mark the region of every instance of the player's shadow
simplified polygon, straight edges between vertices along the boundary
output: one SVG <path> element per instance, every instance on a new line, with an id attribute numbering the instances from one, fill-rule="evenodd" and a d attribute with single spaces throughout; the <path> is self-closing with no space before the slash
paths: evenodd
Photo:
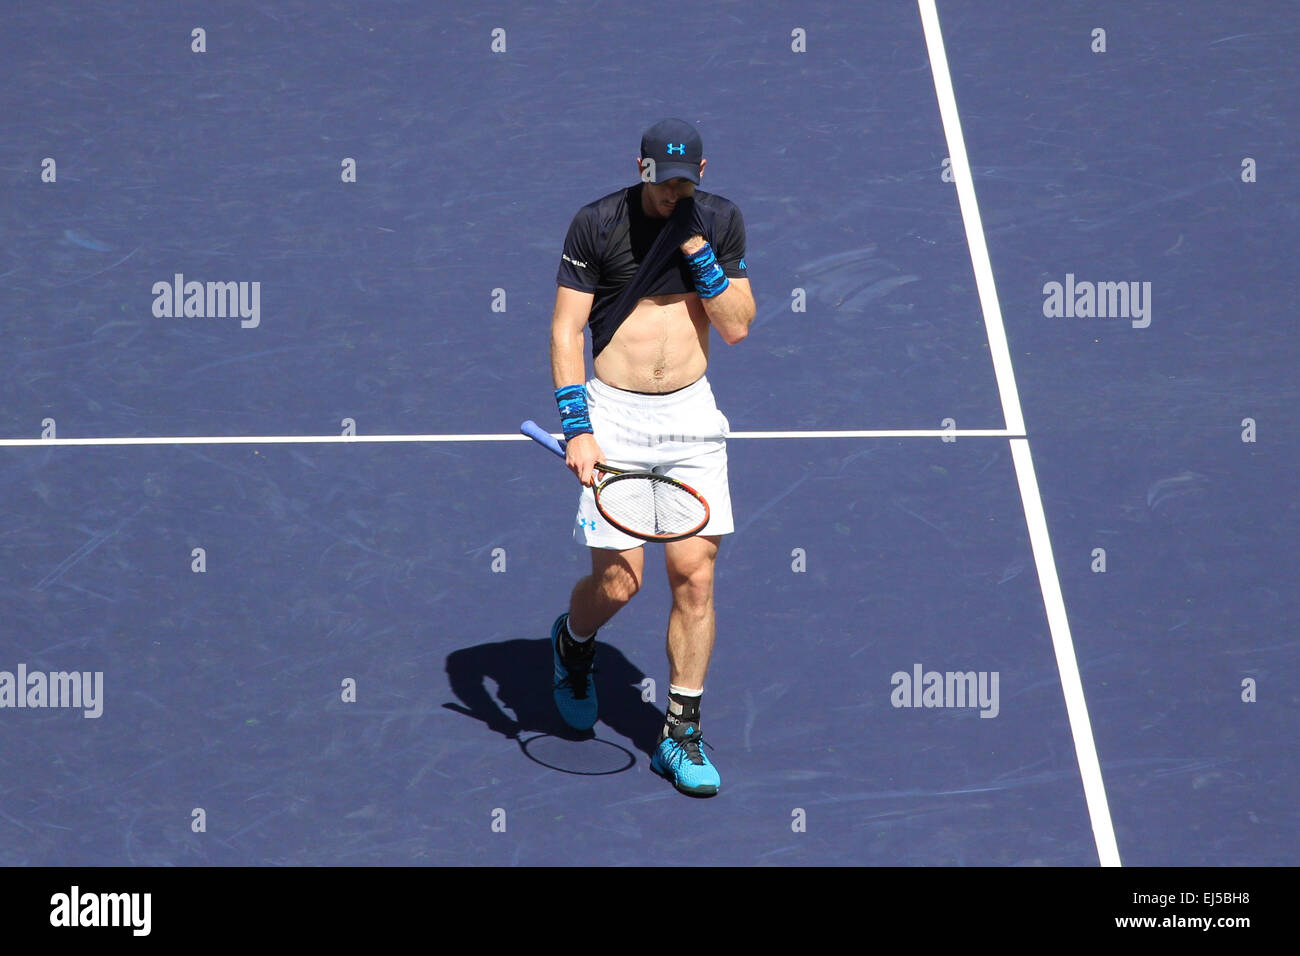
<path id="1" fill-rule="evenodd" d="M 519 639 L 478 645 L 453 651 L 446 659 L 446 670 L 451 688 L 459 700 L 442 706 L 485 723 L 488 728 L 521 743 L 527 754 L 529 735 L 549 735 L 568 741 L 584 741 L 600 733 L 603 725 L 632 741 L 636 748 L 647 755 L 654 750 L 664 717 L 657 705 L 643 700 L 640 685 L 646 676 L 613 645 L 602 643 L 597 648 L 594 678 L 599 700 L 599 719 L 594 732 L 573 731 L 560 718 L 552 696 L 552 653 L 548 640 Z M 496 683 L 495 694 L 489 689 L 488 682 Z"/>

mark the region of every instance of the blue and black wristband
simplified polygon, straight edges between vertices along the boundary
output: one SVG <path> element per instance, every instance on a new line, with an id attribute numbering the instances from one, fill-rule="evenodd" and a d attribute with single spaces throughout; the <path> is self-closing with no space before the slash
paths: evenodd
<path id="1" fill-rule="evenodd" d="M 693 254 L 685 257 L 690 270 L 700 298 L 713 298 L 725 291 L 729 284 L 729 280 L 722 269 L 710 244 L 706 241 L 704 246 Z"/>
<path id="2" fill-rule="evenodd" d="M 586 388 L 584 384 L 578 384 L 561 387 L 555 390 L 555 396 L 566 441 L 580 434 L 589 434 L 594 432 L 589 416 Z"/>

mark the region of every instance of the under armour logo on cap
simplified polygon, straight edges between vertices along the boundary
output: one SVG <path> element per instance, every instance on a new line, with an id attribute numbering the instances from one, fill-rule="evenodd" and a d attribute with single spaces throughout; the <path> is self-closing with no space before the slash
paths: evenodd
<path id="1" fill-rule="evenodd" d="M 654 183 L 662 183 L 675 178 L 684 178 L 698 184 L 700 163 L 703 155 L 701 139 L 693 124 L 685 120 L 670 118 L 658 122 L 645 131 L 642 138 L 640 156 L 644 159 L 660 156 L 672 157 L 672 162 L 662 161 L 658 162 L 652 173 Z"/>

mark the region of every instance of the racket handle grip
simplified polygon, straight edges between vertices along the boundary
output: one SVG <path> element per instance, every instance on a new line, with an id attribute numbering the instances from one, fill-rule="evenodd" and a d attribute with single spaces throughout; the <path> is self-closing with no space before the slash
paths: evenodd
<path id="1" fill-rule="evenodd" d="M 529 437 L 548 449 L 561 458 L 565 457 L 564 445 L 534 421 L 529 419 L 521 424 L 520 432 Z"/>

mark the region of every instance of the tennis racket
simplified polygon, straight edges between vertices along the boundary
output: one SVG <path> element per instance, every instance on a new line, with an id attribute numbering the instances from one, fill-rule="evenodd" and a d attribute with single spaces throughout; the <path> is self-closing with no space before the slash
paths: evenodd
<path id="1" fill-rule="evenodd" d="M 645 471 L 631 471 L 597 463 L 594 467 L 607 476 L 594 485 L 595 504 L 598 511 L 612 526 L 633 537 L 652 542 L 667 542 L 685 539 L 699 533 L 709 521 L 709 505 L 701 494 L 686 484 L 670 477 Z M 565 446 L 531 419 L 520 425 L 520 431 L 564 460 Z"/>

